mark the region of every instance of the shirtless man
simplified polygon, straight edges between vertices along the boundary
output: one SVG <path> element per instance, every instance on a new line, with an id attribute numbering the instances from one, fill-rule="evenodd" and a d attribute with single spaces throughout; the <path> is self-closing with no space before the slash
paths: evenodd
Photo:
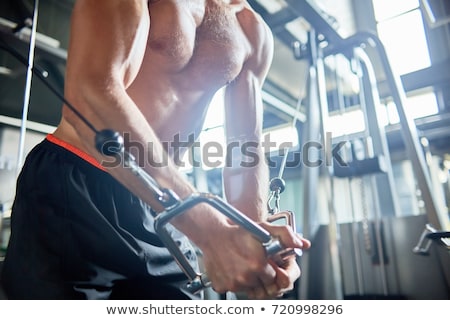
<path id="1" fill-rule="evenodd" d="M 184 142 L 191 133 L 198 137 L 209 102 L 217 91 L 225 85 L 226 133 L 228 142 L 260 142 L 262 127 L 262 103 L 260 91 L 271 62 L 273 43 L 269 28 L 244 0 L 77 0 L 73 11 L 65 87 L 65 97 L 98 129 L 112 128 L 145 148 L 146 157 L 136 154 L 139 164 L 163 187 L 171 189 L 183 199 L 196 189 L 184 179 L 170 160 L 165 166 L 152 166 L 151 162 L 160 164 L 170 151 L 164 149 L 162 142 L 170 142 L 177 134 Z M 135 176 L 121 166 L 107 167 L 100 165 L 112 160 L 95 150 L 93 131 L 65 106 L 62 119 L 56 131 L 31 152 L 22 171 L 12 217 L 12 234 L 5 262 L 3 278 L 5 289 L 10 298 L 114 298 L 173 299 L 187 297 L 178 290 L 179 281 L 184 281 L 179 270 L 155 234 L 148 205 L 157 212 L 163 209 Z M 250 298 L 263 299 L 276 297 L 293 288 L 293 283 L 301 274 L 294 257 L 281 267 L 268 260 L 260 243 L 208 205 L 198 205 L 172 223 L 202 251 L 204 266 L 215 290 L 220 293 L 228 291 L 246 293 Z M 279 237 L 284 247 L 308 249 L 310 243 L 285 227 L 265 224 L 268 176 L 262 147 L 255 149 L 260 161 L 250 168 L 235 166 L 224 168 L 224 186 L 227 199 L 231 204 L 267 229 L 274 236 Z M 186 238 L 173 232 L 185 253 L 195 264 L 195 256 Z"/>

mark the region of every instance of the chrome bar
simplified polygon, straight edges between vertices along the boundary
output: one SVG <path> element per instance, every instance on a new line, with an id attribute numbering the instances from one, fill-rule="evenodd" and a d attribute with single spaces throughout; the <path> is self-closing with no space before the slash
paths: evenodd
<path id="1" fill-rule="evenodd" d="M 25 142 L 25 138 L 27 127 L 28 112 L 29 108 L 31 92 L 31 87 L 33 74 L 34 56 L 36 44 L 36 38 L 38 17 L 39 7 L 39 0 L 34 0 L 34 7 L 32 23 L 30 37 L 29 45 L 28 64 L 24 94 L 21 125 L 20 132 L 18 150 L 18 155 L 16 167 L 16 176 L 20 172 L 22 165 L 24 157 Z"/>

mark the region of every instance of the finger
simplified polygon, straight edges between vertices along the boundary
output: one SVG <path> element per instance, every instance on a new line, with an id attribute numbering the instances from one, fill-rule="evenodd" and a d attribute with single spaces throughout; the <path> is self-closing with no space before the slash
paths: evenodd
<path id="1" fill-rule="evenodd" d="M 288 248 L 292 248 L 309 249 L 311 246 L 311 242 L 300 234 L 294 232 L 290 226 L 281 226 L 273 225 L 264 221 L 261 225 L 264 228 L 273 236 L 279 238 L 280 242 L 282 243 L 284 247 Z"/>
<path id="2" fill-rule="evenodd" d="M 272 263 L 276 271 L 277 275 L 276 280 L 276 284 L 279 292 L 285 293 L 293 289 L 294 282 L 300 277 L 301 271 L 294 257 L 293 257 L 286 260 L 286 262 L 282 267 L 278 267 L 273 261 Z"/>
<path id="3" fill-rule="evenodd" d="M 291 291 L 293 288 L 293 283 L 297 278 L 295 274 L 291 274 L 280 268 L 278 268 L 277 273 L 277 278 L 273 283 L 269 284 L 265 284 L 265 285 L 261 283 L 261 286 L 252 289 L 248 291 L 247 296 L 251 299 L 271 299 L 278 298 L 282 296 L 287 292 Z"/>
<path id="4" fill-rule="evenodd" d="M 270 262 L 271 261 L 266 261 L 266 263 L 264 267 L 261 272 L 258 273 L 259 283 L 261 285 L 264 287 L 267 287 L 274 283 L 275 279 L 277 275 L 276 271 L 274 267 Z"/>
<path id="5" fill-rule="evenodd" d="M 297 233 L 296 236 L 301 240 L 303 244 L 303 248 L 301 249 L 305 249 L 305 250 L 310 248 L 311 247 L 311 243 L 308 239 L 304 238 L 303 237 L 302 235 Z"/>
<path id="6" fill-rule="evenodd" d="M 263 285 L 261 282 L 261 285 L 250 290 L 248 292 L 247 296 L 251 299 L 257 299 L 259 300 L 264 299 L 273 298 L 279 295 L 279 290 L 277 285 L 274 281 L 272 284 L 268 285 Z"/>
<path id="7" fill-rule="evenodd" d="M 264 287 L 260 287 L 255 289 L 254 289 L 249 296 L 251 299 L 256 300 L 262 300 L 267 298 L 267 294 Z"/>
<path id="8" fill-rule="evenodd" d="M 258 284 L 247 290 L 247 294 L 250 299 L 265 299 L 275 297 L 279 292 L 278 286 L 276 282 L 277 273 L 273 265 L 266 260 L 266 264 L 262 271 L 258 273 Z"/>
<path id="9" fill-rule="evenodd" d="M 261 299 L 266 296 L 266 287 L 269 287 L 275 283 L 276 272 L 271 264 L 269 264 L 267 260 L 265 260 L 263 269 L 261 266 L 249 266 L 249 271 L 242 273 L 238 275 L 234 275 L 230 280 L 228 284 L 228 291 L 239 292 L 245 292 L 250 296 L 254 298 Z"/>
<path id="10" fill-rule="evenodd" d="M 279 296 L 281 292 L 280 291 L 279 284 L 278 286 L 277 282 L 274 282 L 274 283 L 270 285 L 265 287 L 265 293 L 268 298 L 275 298 Z"/>
<path id="11" fill-rule="evenodd" d="M 305 244 L 303 238 L 299 237 L 296 233 L 295 234 L 290 226 L 277 226 L 269 224 L 270 223 L 263 222 L 261 225 L 274 237 L 278 238 L 282 244 L 286 248 L 298 248 L 302 249 Z"/>

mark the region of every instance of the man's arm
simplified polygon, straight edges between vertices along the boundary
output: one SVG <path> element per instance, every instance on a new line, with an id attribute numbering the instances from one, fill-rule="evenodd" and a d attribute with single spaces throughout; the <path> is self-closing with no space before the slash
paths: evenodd
<path id="1" fill-rule="evenodd" d="M 271 32 L 261 18 L 249 9 L 245 9 L 237 15 L 250 44 L 250 54 L 239 75 L 226 89 L 225 97 L 226 133 L 227 141 L 231 154 L 227 154 L 228 166 L 224 170 L 224 183 L 225 193 L 228 201 L 255 221 L 263 221 L 267 218 L 266 205 L 268 193 L 269 176 L 264 151 L 261 144 L 262 140 L 263 104 L 261 94 L 262 86 L 272 61 L 273 53 L 273 41 Z"/>
<path id="2" fill-rule="evenodd" d="M 263 222 L 267 219 L 267 203 L 269 178 L 262 141 L 263 104 L 261 94 L 263 83 L 266 77 L 273 58 L 273 39 L 270 30 L 260 17 L 247 7 L 240 14 L 239 19 L 251 46 L 251 53 L 237 79 L 227 87 L 225 97 L 226 122 L 227 150 L 233 150 L 231 154 L 227 154 L 227 159 L 231 159 L 231 166 L 224 169 L 224 181 L 225 195 L 230 203 L 254 220 L 261 223 L 272 235 L 280 238 L 286 246 L 288 239 L 296 239 L 295 247 L 307 249 L 310 245 L 309 241 L 296 236 L 288 227 L 275 227 Z M 290 257 L 282 267 L 272 264 L 276 280 L 272 283 L 264 283 L 261 287 L 248 291 L 249 296 L 253 298 L 262 298 L 283 293 L 292 289 L 294 281 L 300 276 L 300 270 L 294 257 Z M 237 145 L 237 148 L 230 148 Z"/>

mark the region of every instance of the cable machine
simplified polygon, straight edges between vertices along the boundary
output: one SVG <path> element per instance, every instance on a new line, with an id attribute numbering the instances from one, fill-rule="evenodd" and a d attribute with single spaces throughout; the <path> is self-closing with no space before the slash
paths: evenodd
<path id="1" fill-rule="evenodd" d="M 415 253 L 427 253 L 432 241 L 448 249 L 445 240 L 449 233 L 441 230 L 448 225 L 448 217 L 441 213 L 432 192 L 429 173 L 415 123 L 405 110 L 406 96 L 399 76 L 393 72 L 382 43 L 377 36 L 366 32 L 356 34 L 346 39 L 341 38 L 310 0 L 286 0 L 296 15 L 304 17 L 311 24 L 307 44 L 293 46 L 296 59 L 306 59 L 309 64 L 309 87 L 307 97 L 305 122 L 301 139 L 303 145 L 312 141 L 327 147 L 329 111 L 327 95 L 327 76 L 324 62 L 326 58 L 340 55 L 347 58 L 359 82 L 359 107 L 364 116 L 365 130 L 358 136 L 350 137 L 346 136 L 333 140 L 333 145 L 346 144 L 344 154 L 338 155 L 345 159 L 344 165 L 327 161 L 328 150 L 321 167 L 303 166 L 302 177 L 304 186 L 303 203 L 303 229 L 306 237 L 312 239 L 317 228 L 314 220 L 319 216 L 317 192 L 324 184 L 328 211 L 328 236 L 329 263 L 331 267 L 331 277 L 325 299 L 345 299 L 347 278 L 345 262 L 349 256 L 353 263 L 355 284 L 351 296 L 355 298 L 374 294 L 381 297 L 392 297 L 398 294 L 398 279 L 389 275 L 387 260 L 397 253 L 386 249 L 383 219 L 398 217 L 400 211 L 386 136 L 383 125 L 379 121 L 379 109 L 380 101 L 374 69 L 367 49 L 374 50 L 381 62 L 400 120 L 401 129 L 408 157 L 411 161 L 418 188 L 424 202 L 427 222 L 423 233 L 416 236 L 420 243 L 410 249 Z M 335 184 L 338 179 L 347 179 L 351 194 L 358 194 L 362 213 L 360 219 L 353 215 L 350 230 L 353 254 L 342 252 L 343 240 L 335 206 Z M 376 275 L 378 290 L 374 292 L 367 292 L 364 276 L 364 259 L 361 255 L 362 248 L 372 256 L 372 263 L 377 266 Z M 448 250 L 437 250 L 438 260 L 448 288 L 450 288 L 450 256 Z M 311 298 L 314 285 L 306 276 L 300 280 L 299 298 Z M 309 258 L 310 252 L 302 257 L 304 274 L 311 274 Z M 338 101 L 342 102 L 342 97 L 338 91 Z M 338 109 L 345 112 L 342 104 Z M 355 207 L 355 198 L 350 201 Z"/>

